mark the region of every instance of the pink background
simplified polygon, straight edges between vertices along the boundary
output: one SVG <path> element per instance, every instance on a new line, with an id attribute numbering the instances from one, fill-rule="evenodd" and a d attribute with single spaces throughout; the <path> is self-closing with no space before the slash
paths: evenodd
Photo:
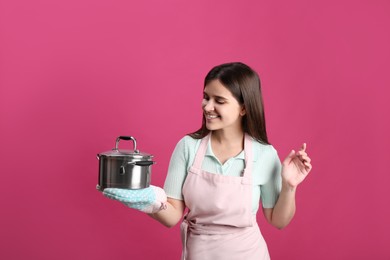
<path id="1" fill-rule="evenodd" d="M 243 61 L 259 72 L 262 80 L 269 137 L 283 159 L 289 150 L 307 141 L 314 167 L 312 174 L 298 190 L 297 215 L 287 228 L 280 231 L 265 223 L 260 213 L 258 219 L 273 259 L 390 259 L 390 216 L 388 187 L 390 180 L 389 163 L 390 129 L 389 111 L 390 23 L 390 3 L 386 1 L 309 1 L 199 1 L 43 0 L 37 1 L 14 0 L 0 2 L 0 170 L 1 176 L 0 259 L 179 259 L 181 246 L 178 226 L 169 230 L 143 214 L 106 199 L 96 190 L 98 165 L 95 154 L 112 149 L 117 135 L 134 135 L 141 151 L 153 154 L 158 163 L 153 166 L 153 185 L 163 185 L 171 153 L 179 138 L 200 127 L 203 78 L 212 66 L 229 61 Z"/>

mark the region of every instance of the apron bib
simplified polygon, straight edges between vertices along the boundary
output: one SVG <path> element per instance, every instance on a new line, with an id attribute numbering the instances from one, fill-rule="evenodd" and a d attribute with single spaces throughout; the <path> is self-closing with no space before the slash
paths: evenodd
<path id="1" fill-rule="evenodd" d="M 252 215 L 252 181 L 251 177 L 253 161 L 252 158 L 252 139 L 247 135 L 245 135 L 244 147 L 245 157 L 245 169 L 240 177 L 215 174 L 204 171 L 201 168 L 211 134 L 202 139 L 193 164 L 189 170 L 183 188 L 183 194 L 186 205 L 189 210 L 184 219 L 181 225 L 181 231 L 183 247 L 182 260 L 239 260 L 243 259 L 248 260 L 263 260 L 270 259 L 267 247 L 258 227 L 256 220 L 256 215 Z"/>

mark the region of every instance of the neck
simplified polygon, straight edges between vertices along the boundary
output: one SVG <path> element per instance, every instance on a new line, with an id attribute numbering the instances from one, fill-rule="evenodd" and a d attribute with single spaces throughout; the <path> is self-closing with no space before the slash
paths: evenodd
<path id="1" fill-rule="evenodd" d="M 213 140 L 218 143 L 223 144 L 229 144 L 233 145 L 239 143 L 243 143 L 245 133 L 242 131 L 229 132 L 220 130 L 218 131 L 212 131 L 211 135 Z"/>
<path id="2" fill-rule="evenodd" d="M 234 132 L 216 131 L 212 131 L 211 136 L 211 147 L 214 154 L 221 164 L 224 164 L 230 158 L 237 156 L 244 148 L 244 131 L 238 132 Z"/>

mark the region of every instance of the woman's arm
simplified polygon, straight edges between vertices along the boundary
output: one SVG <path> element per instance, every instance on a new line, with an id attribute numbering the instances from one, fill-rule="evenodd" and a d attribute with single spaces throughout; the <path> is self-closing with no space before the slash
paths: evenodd
<path id="1" fill-rule="evenodd" d="M 174 226 L 179 222 L 183 215 L 185 208 L 185 204 L 183 200 L 179 200 L 171 198 L 167 198 L 167 204 L 166 202 L 167 208 L 156 213 L 148 214 L 150 216 L 165 226 L 170 228 Z"/>
<path id="2" fill-rule="evenodd" d="M 265 217 L 269 223 L 278 228 L 281 229 L 285 227 L 289 224 L 292 219 L 294 215 L 296 210 L 295 201 L 296 189 L 299 184 L 303 181 L 312 169 L 311 160 L 308 156 L 306 152 L 306 144 L 304 143 L 301 148 L 299 152 L 292 151 L 283 162 L 282 167 L 282 188 L 275 206 L 272 208 L 264 208 L 263 211 Z"/>
<path id="3" fill-rule="evenodd" d="M 185 136 L 178 142 L 172 154 L 169 165 L 167 176 L 164 185 L 164 190 L 168 195 L 166 204 L 167 208 L 156 213 L 148 214 L 153 218 L 167 227 L 173 227 L 181 220 L 186 206 L 185 205 L 184 200 L 179 199 L 175 199 L 168 196 L 175 196 L 176 198 L 180 198 L 182 191 L 182 187 L 184 184 L 186 178 L 189 161 L 191 159 L 189 150 L 194 148 L 197 141 L 187 136 Z"/>
<path id="4" fill-rule="evenodd" d="M 293 217 L 296 209 L 295 204 L 295 197 L 296 189 L 290 189 L 282 185 L 282 189 L 277 202 L 274 208 L 263 208 L 263 212 L 265 217 L 268 222 L 277 228 L 281 229 L 285 227 L 289 224 Z"/>

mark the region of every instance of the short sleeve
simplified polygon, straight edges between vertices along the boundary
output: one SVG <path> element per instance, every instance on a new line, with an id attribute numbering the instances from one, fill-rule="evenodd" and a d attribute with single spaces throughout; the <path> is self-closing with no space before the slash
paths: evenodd
<path id="1" fill-rule="evenodd" d="M 168 197 L 175 198 L 173 199 L 183 200 L 182 189 L 187 174 L 188 164 L 188 156 L 189 158 L 188 152 L 186 148 L 186 137 L 183 137 L 177 144 L 172 154 L 169 165 L 168 170 L 167 176 L 164 185 L 164 189 Z"/>
<path id="2" fill-rule="evenodd" d="M 276 150 L 271 146 L 269 152 L 267 156 L 267 162 L 266 160 L 267 168 L 266 166 L 269 176 L 269 177 L 265 183 L 260 186 L 261 194 L 261 199 L 263 208 L 273 208 L 277 202 L 281 189 L 281 172 L 282 166 Z"/>

